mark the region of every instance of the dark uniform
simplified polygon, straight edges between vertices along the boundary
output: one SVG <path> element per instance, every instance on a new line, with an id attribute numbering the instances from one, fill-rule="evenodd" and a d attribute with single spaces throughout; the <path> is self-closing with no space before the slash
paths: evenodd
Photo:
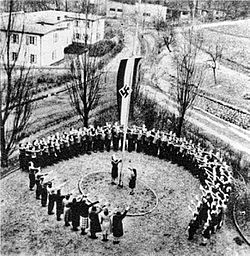
<path id="1" fill-rule="evenodd" d="M 56 205 L 56 213 L 57 221 L 60 221 L 61 219 L 61 214 L 65 213 L 64 212 L 64 210 L 63 199 L 67 196 L 61 195 L 61 194 L 60 190 L 57 190 L 57 193 L 55 197 Z"/>

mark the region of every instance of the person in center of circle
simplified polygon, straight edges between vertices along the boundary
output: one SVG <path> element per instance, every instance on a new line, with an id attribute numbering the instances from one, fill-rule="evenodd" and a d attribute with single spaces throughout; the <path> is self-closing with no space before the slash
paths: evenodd
<path id="1" fill-rule="evenodd" d="M 136 186 L 136 184 L 137 172 L 135 168 L 129 168 L 130 172 L 129 177 L 129 187 L 131 190 L 130 195 L 133 195 L 134 194 L 134 190 Z"/>
<path id="2" fill-rule="evenodd" d="M 118 175 L 118 164 L 123 161 L 121 159 L 117 159 L 115 154 L 114 154 L 111 159 L 112 168 L 111 173 L 111 179 L 112 177 L 111 185 L 115 185 L 116 184 L 115 181 L 117 179 Z"/>

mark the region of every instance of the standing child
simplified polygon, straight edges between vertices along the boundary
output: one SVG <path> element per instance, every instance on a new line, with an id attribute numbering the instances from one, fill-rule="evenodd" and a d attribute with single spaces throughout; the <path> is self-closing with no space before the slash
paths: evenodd
<path id="1" fill-rule="evenodd" d="M 101 224 L 103 237 L 102 241 L 108 241 L 108 239 L 107 238 L 110 233 L 111 227 L 111 215 L 113 214 L 110 214 L 108 208 L 104 208 L 103 212 L 101 214 Z"/>

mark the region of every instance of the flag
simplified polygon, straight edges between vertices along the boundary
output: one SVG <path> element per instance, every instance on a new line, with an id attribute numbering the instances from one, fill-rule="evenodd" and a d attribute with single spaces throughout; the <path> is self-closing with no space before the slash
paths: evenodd
<path id="1" fill-rule="evenodd" d="M 120 63 L 117 76 L 117 98 L 118 112 L 120 116 L 120 123 L 124 125 L 127 123 L 129 115 L 129 110 L 131 95 L 133 92 L 134 86 L 136 85 L 138 78 L 139 62 L 140 64 L 141 57 L 132 57 L 130 58 L 121 60 Z"/>

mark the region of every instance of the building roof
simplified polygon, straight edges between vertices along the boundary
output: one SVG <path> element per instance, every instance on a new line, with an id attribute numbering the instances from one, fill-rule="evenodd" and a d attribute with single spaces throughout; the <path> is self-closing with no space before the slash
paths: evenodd
<path id="1" fill-rule="evenodd" d="M 43 35 L 55 30 L 65 29 L 68 21 L 77 20 L 85 20 L 86 17 L 85 14 L 72 12 L 57 11 L 51 10 L 46 11 L 32 12 L 26 13 L 22 12 L 12 13 L 13 19 L 13 24 L 11 30 L 14 32 L 23 32 L 29 34 L 34 34 Z M 1 20 L 0 25 L 0 30 L 5 31 L 7 26 L 9 14 L 7 13 L 2 13 L 0 16 Z M 94 21 L 102 18 L 101 16 L 91 15 L 93 14 L 88 14 L 88 21 Z"/>

